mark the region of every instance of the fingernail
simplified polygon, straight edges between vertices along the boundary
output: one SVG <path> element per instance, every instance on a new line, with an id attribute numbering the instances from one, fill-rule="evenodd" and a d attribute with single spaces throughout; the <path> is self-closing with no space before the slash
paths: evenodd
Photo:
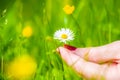
<path id="1" fill-rule="evenodd" d="M 60 53 L 59 47 L 58 49 L 57 47 L 56 52 Z"/>
<path id="2" fill-rule="evenodd" d="M 77 49 L 76 48 L 76 47 L 65 44 L 64 43 L 64 48 L 66 48 L 72 51 Z"/>

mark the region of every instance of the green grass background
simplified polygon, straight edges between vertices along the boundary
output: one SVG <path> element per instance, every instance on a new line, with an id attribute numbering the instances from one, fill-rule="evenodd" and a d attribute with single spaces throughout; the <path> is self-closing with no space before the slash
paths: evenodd
<path id="1" fill-rule="evenodd" d="M 84 79 L 82 78 L 72 69 L 66 65 L 66 64 L 55 51 L 57 47 L 64 45 L 58 41 L 53 39 L 54 32 L 59 29 L 64 28 L 69 28 L 74 31 L 75 35 L 75 39 L 72 41 L 67 44 L 69 44 L 78 47 L 83 47 L 98 46 L 102 45 L 107 44 L 120 39 L 120 0 L 17 0 L 12 4 L 8 6 L 10 7 L 5 8 L 7 12 L 5 14 L 5 12 L 1 5 L 0 7 L 3 12 L 2 14 L 1 12 L 0 23 L 0 52 L 1 66 L 1 70 L 0 79 L 4 79 L 7 80 L 7 77 L 2 73 L 4 73 L 3 68 L 4 68 L 3 64 L 7 64 L 8 63 L 5 63 L 10 61 L 15 57 L 20 54 L 28 53 L 33 56 L 36 60 L 38 65 L 37 69 L 36 74 L 31 80 L 80 80 Z M 33 35 L 29 38 L 23 38 L 21 33 L 26 24 L 30 24 L 33 30 Z M 64 10 L 63 12 L 63 7 L 68 4 L 76 6 L 74 11 L 73 14 L 69 15 L 65 14 Z M 8 21 L 7 25 L 6 23 L 6 18 Z M 9 0 L 8 3 L 10 2 Z"/>

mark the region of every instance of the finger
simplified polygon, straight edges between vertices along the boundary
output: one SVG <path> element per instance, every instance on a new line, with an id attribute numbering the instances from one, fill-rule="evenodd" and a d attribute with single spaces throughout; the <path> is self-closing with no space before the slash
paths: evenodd
<path id="1" fill-rule="evenodd" d="M 73 51 L 73 52 L 81 57 L 90 61 L 97 62 L 97 63 L 101 63 L 109 61 L 120 62 L 120 41 L 115 41 L 117 42 L 114 42 L 110 44 L 103 46 L 98 47 L 86 48 L 78 48 Z"/>
<path id="2" fill-rule="evenodd" d="M 102 64 L 102 66 L 98 64 L 90 62 L 88 62 L 83 59 L 77 55 L 73 53 L 71 52 L 73 51 L 69 51 L 69 50 L 62 47 L 60 47 L 59 50 L 62 58 L 68 65 L 73 67 L 77 72 L 81 74 L 85 77 L 89 79 L 94 78 L 100 79 L 101 80 L 102 77 L 103 79 L 105 72 L 104 74 L 105 68 L 108 66 L 106 65 L 103 66 Z"/>

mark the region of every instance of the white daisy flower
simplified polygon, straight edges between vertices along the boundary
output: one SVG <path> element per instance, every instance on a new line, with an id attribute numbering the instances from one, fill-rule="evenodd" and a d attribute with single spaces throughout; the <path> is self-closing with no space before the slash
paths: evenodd
<path id="1" fill-rule="evenodd" d="M 54 35 L 54 39 L 57 39 L 61 41 L 59 42 L 62 42 L 67 43 L 65 42 L 70 41 L 74 39 L 74 35 L 72 31 L 70 29 L 66 28 L 61 28 L 61 29 L 56 31 Z"/>

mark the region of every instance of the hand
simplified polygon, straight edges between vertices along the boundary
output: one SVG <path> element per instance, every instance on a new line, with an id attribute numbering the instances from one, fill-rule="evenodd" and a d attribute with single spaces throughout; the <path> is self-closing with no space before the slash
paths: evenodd
<path id="1" fill-rule="evenodd" d="M 83 76 L 88 80 L 120 80 L 120 41 L 115 41 L 117 42 L 114 42 L 110 44 L 98 47 L 84 48 L 77 48 L 67 45 L 66 45 L 63 47 L 59 47 L 57 50 L 59 51 L 62 58 L 68 65 L 73 67 L 73 69 Z"/>

